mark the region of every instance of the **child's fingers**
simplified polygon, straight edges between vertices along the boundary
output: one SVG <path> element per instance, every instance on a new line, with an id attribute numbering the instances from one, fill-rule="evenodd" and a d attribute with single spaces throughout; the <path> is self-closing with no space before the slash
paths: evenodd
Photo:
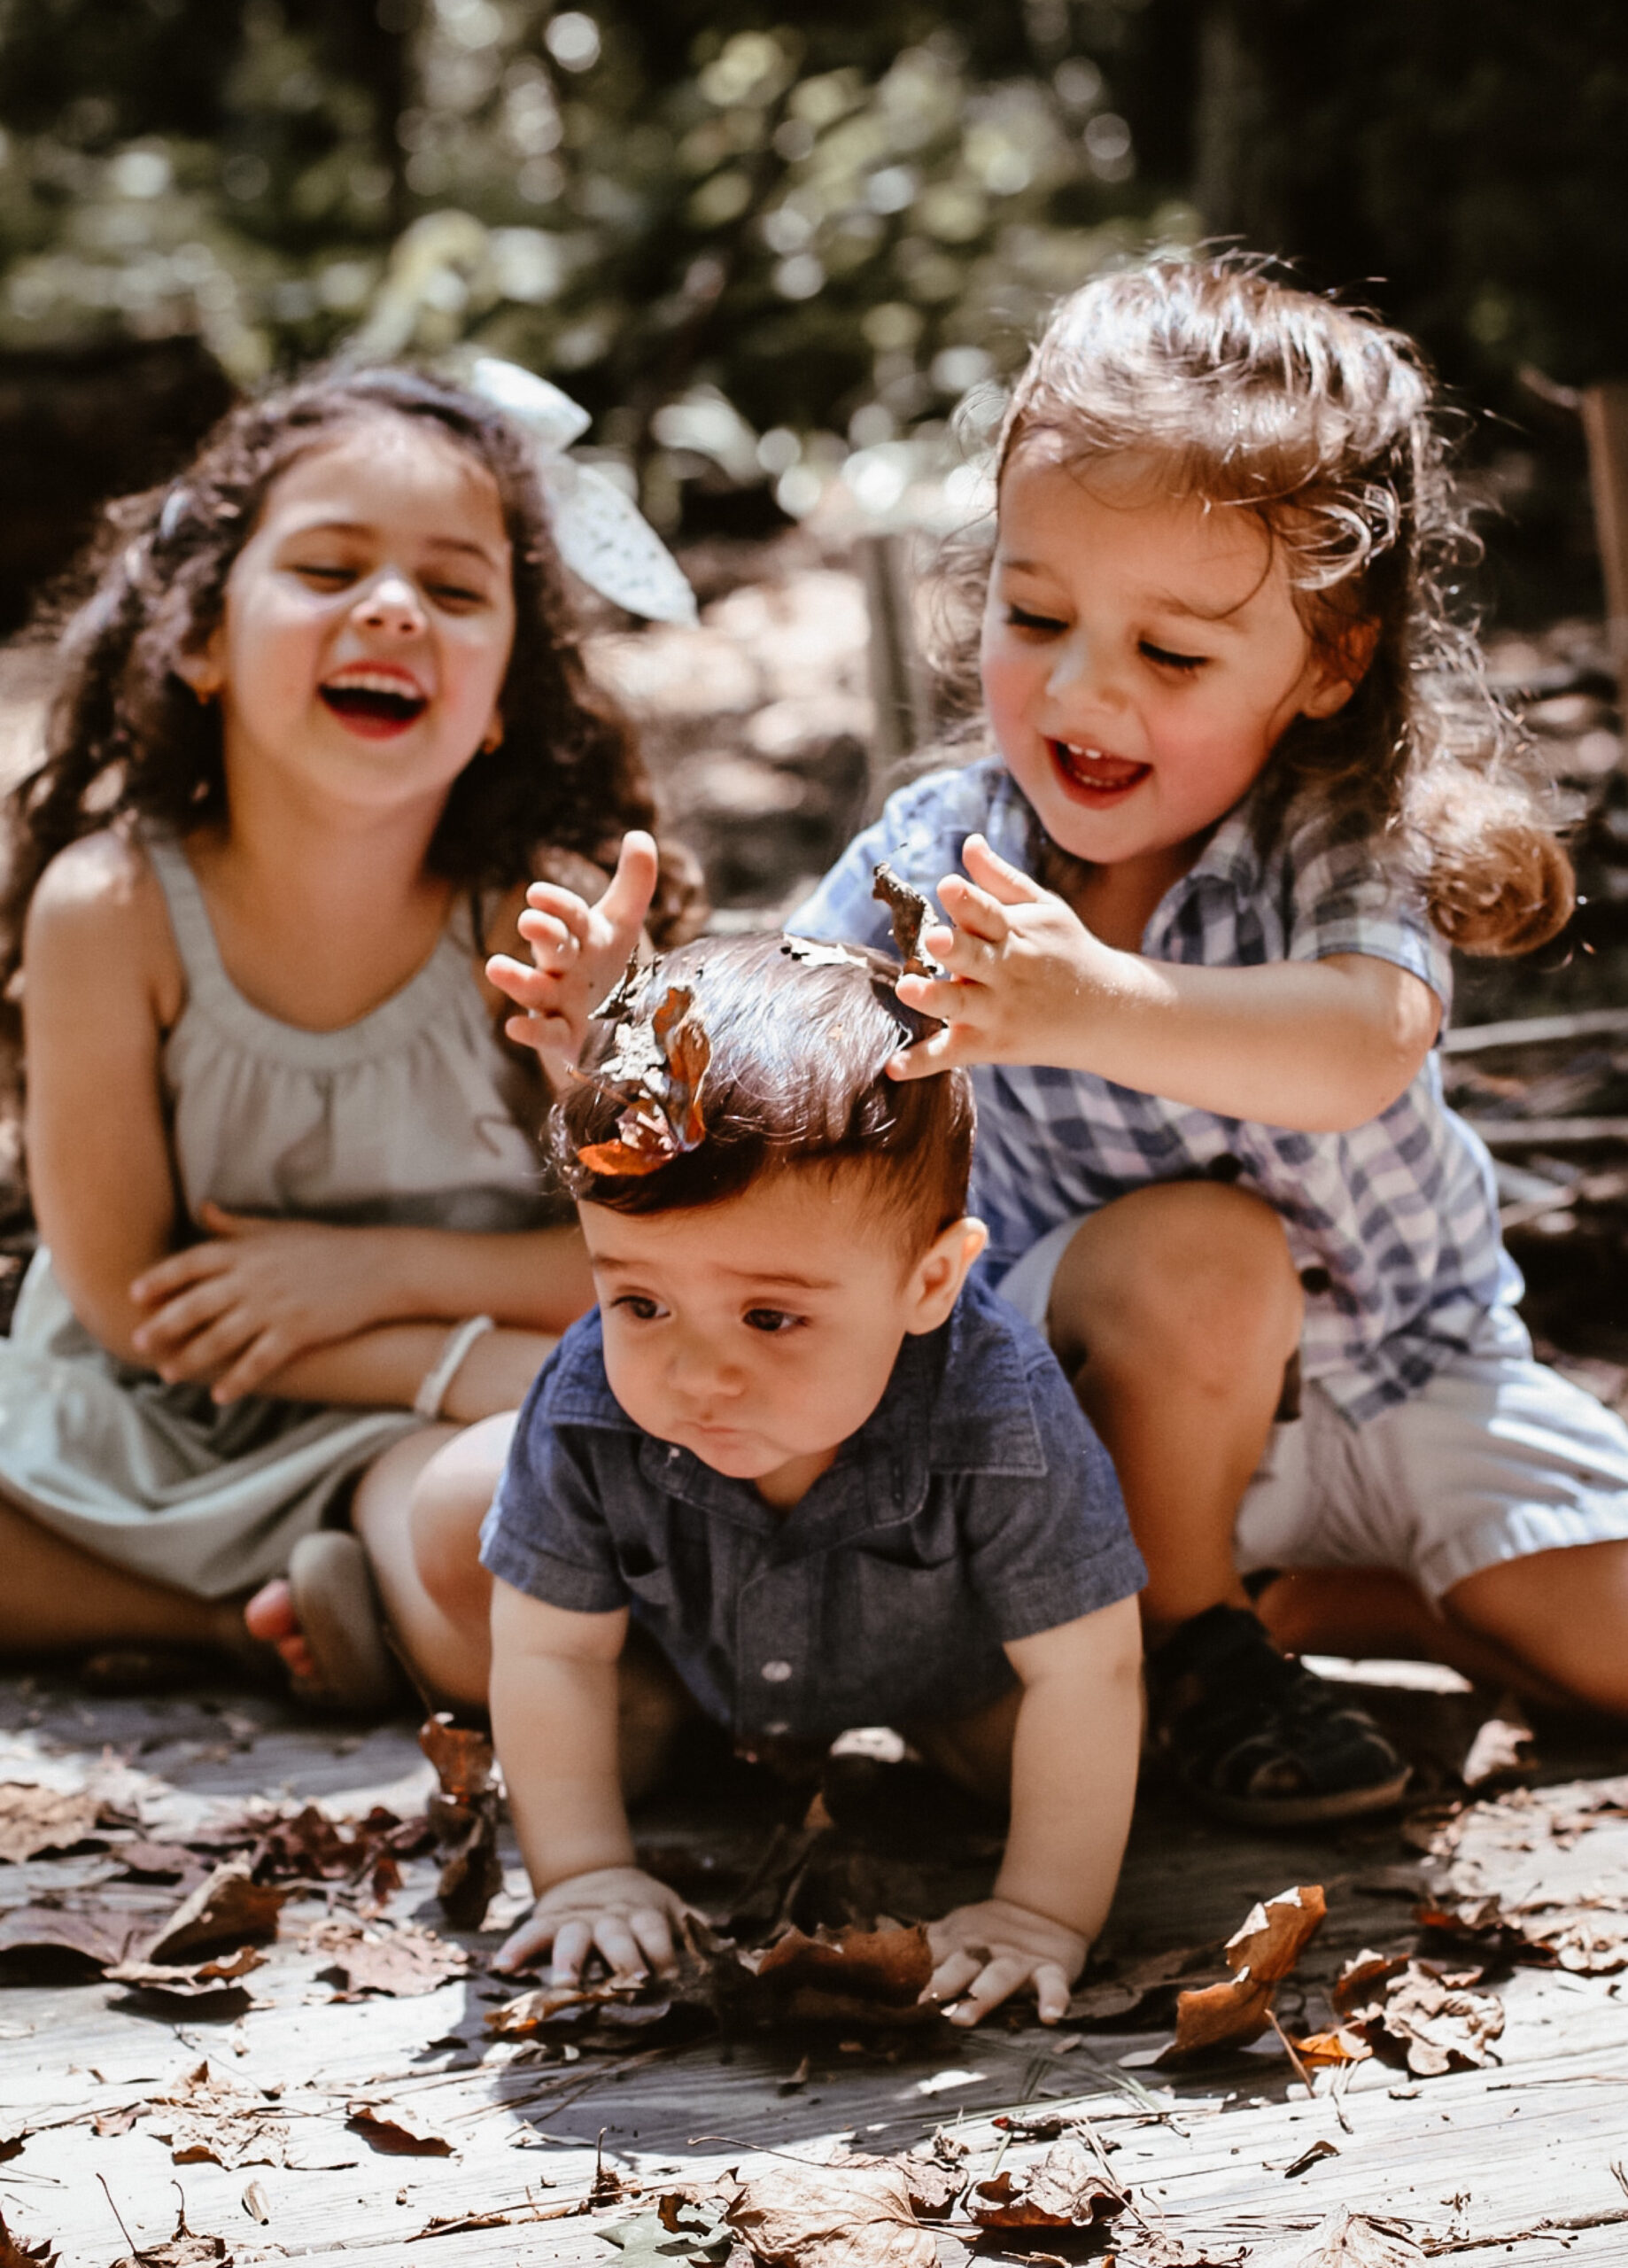
<path id="1" fill-rule="evenodd" d="M 643 1979 L 647 1972 L 644 1958 L 627 1918 L 617 1914 L 601 1915 L 593 1928 L 593 1942 L 614 1976 Z"/>
<path id="2" fill-rule="evenodd" d="M 1035 1968 L 1034 1977 L 1039 2020 L 1045 2024 L 1056 2023 L 1066 2014 L 1070 1995 L 1070 1982 L 1063 1968 L 1053 1963 L 1041 1962 Z"/>
<path id="3" fill-rule="evenodd" d="M 887 1076 L 899 1081 L 928 1077 L 965 1062 L 983 1060 L 964 1037 L 958 1038 L 953 1028 L 947 1027 L 895 1053 L 885 1066 Z"/>
<path id="4" fill-rule="evenodd" d="M 551 1076 L 557 1076 L 560 1068 L 574 1063 L 580 1044 L 580 1036 L 569 1018 L 532 1013 L 507 1018 L 503 1029 L 508 1038 L 530 1048 L 542 1057 Z"/>
<path id="5" fill-rule="evenodd" d="M 630 1917 L 630 1925 L 640 1950 L 650 1969 L 658 1975 L 671 1975 L 676 1970 L 678 1964 L 668 1919 L 659 1909 L 652 1907 L 635 1912 Z"/>
<path id="6" fill-rule="evenodd" d="M 1004 904 L 971 882 L 954 875 L 946 877 L 941 886 L 941 896 L 956 928 L 998 945 L 1007 938 L 1012 927 Z M 927 946 L 936 959 L 943 957 L 934 946 Z"/>
<path id="7" fill-rule="evenodd" d="M 159 1305 L 192 1284 L 223 1270 L 229 1264 L 230 1255 L 219 1241 L 192 1245 L 166 1257 L 133 1280 L 129 1288 L 130 1297 L 137 1305 Z"/>
<path id="8" fill-rule="evenodd" d="M 540 969 L 505 954 L 494 954 L 485 963 L 485 975 L 495 988 L 526 1011 L 533 1011 L 554 998 L 562 981 L 558 972 Z"/>
<path id="9" fill-rule="evenodd" d="M 624 836 L 616 866 L 610 883 L 593 910 L 610 927 L 618 942 L 625 936 L 625 951 L 631 951 L 642 927 L 659 879 L 659 856 L 654 837 L 643 830 L 631 830 Z"/>
<path id="10" fill-rule="evenodd" d="M 589 932 L 590 907 L 578 894 L 549 882 L 537 882 L 529 886 L 526 895 L 526 910 L 521 913 L 518 923 L 522 935 L 530 935 L 526 924 L 532 916 L 541 916 L 578 945 L 585 944 Z"/>
<path id="11" fill-rule="evenodd" d="M 573 1987 L 579 1982 L 583 1967 L 593 1943 L 593 1929 L 587 1921 L 570 1918 L 560 1924 L 554 1933 L 553 1958 L 548 1975 L 548 1983 Z"/>
<path id="12" fill-rule="evenodd" d="M 1004 2001 L 1026 1981 L 1031 1970 L 1028 1958 L 1014 1954 L 999 1954 L 984 1965 L 955 2006 L 946 2011 L 951 2022 L 962 2026 L 971 2027 Z"/>
<path id="13" fill-rule="evenodd" d="M 923 2003 L 941 2005 L 955 2000 L 978 1974 L 982 1964 L 980 1956 L 957 1947 L 936 1966 L 929 1981 L 919 1997 Z"/>
<path id="14" fill-rule="evenodd" d="M 492 1958 L 492 1966 L 494 1969 L 508 1972 L 530 1967 L 538 1954 L 547 1951 L 554 1938 L 554 1926 L 551 1921 L 539 1921 L 534 1915 L 530 1916 L 513 1931 Z"/>
<path id="15" fill-rule="evenodd" d="M 981 833 L 967 836 L 963 851 L 963 863 L 973 882 L 1004 906 L 1037 903 L 1047 894 L 1034 879 L 995 852 Z"/>
<path id="16" fill-rule="evenodd" d="M 568 923 L 547 911 L 529 909 L 519 915 L 516 926 L 520 934 L 539 957 L 556 959 L 563 963 L 573 962 L 584 950 L 585 940 L 578 927 Z M 585 913 L 581 928 L 585 929 Z"/>
<path id="17" fill-rule="evenodd" d="M 274 1328 L 260 1333 L 219 1377 L 210 1392 L 216 1405 L 223 1406 L 258 1389 L 299 1351 L 285 1333 Z"/>
<path id="18" fill-rule="evenodd" d="M 171 1297 L 136 1327 L 131 1340 L 137 1352 L 153 1360 L 186 1343 L 236 1305 L 235 1287 L 223 1277 L 208 1278 Z"/>

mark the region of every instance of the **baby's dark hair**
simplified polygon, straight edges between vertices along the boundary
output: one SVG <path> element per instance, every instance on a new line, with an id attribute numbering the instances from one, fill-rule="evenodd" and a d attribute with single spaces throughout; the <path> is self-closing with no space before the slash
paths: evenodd
<path id="1" fill-rule="evenodd" d="M 655 961 L 626 1022 L 608 1026 L 550 1118 L 551 1147 L 560 1176 L 575 1198 L 624 1213 L 647 1214 L 713 1205 L 740 1194 L 765 1174 L 795 1170 L 864 1176 L 872 1209 L 913 1259 L 965 1210 L 974 1118 L 970 1076 L 960 1068 L 922 1079 L 895 1081 L 885 1075 L 888 1060 L 927 1027 L 894 997 L 899 966 L 880 954 L 768 935 L 697 941 Z M 581 1153 L 616 1139 L 628 1106 L 627 1085 L 595 1076 L 613 1049 L 624 1053 L 628 1025 L 650 1027 L 671 988 L 687 989 L 711 1054 L 699 1095 L 703 1138 L 644 1174 L 596 1172 Z"/>
<path id="2" fill-rule="evenodd" d="M 1320 810 L 1338 831 L 1388 835 L 1423 881 L 1435 924 L 1451 943 L 1471 953 L 1514 953 L 1541 944 L 1566 921 L 1574 901 L 1570 862 L 1554 833 L 1553 796 L 1514 720 L 1489 687 L 1475 629 L 1455 609 L 1454 572 L 1479 550 L 1446 446 L 1438 392 L 1415 344 L 1368 315 L 1268 276 L 1263 260 L 1238 253 L 1161 259 L 1095 278 L 1059 305 L 1016 386 L 997 446 L 996 478 L 1020 454 L 1046 453 L 1083 477 L 1110 458 L 1146 458 L 1166 492 L 1254 516 L 1281 560 L 1313 647 L 1358 681 L 1336 715 L 1295 719 L 1278 743 L 1254 804 L 1263 834 L 1274 833 L 1290 808 Z"/>
<path id="3" fill-rule="evenodd" d="M 12 855 L 0 910 L 0 987 L 16 974 L 25 912 L 44 866 L 73 840 L 123 820 L 143 819 L 180 833 L 226 816 L 219 710 L 199 703 L 176 667 L 221 624 L 230 569 L 255 528 L 272 485 L 298 458 L 362 420 L 392 416 L 451 438 L 495 479 L 512 553 L 516 635 L 501 697 L 502 743 L 476 753 L 454 782 L 428 853 L 430 869 L 472 894 L 510 889 L 533 876 L 538 853 L 556 849 L 611 867 L 624 831 L 653 825 L 654 802 L 631 724 L 587 675 L 531 445 L 498 408 L 465 389 L 404 368 L 323 369 L 234 408 L 206 439 L 189 470 L 167 487 L 112 501 L 79 568 L 41 625 L 58 633 L 62 670 L 42 765 L 12 792 L 7 806 Z M 701 896 L 694 865 L 682 849 L 667 845 L 650 926 L 659 943 L 692 930 Z"/>

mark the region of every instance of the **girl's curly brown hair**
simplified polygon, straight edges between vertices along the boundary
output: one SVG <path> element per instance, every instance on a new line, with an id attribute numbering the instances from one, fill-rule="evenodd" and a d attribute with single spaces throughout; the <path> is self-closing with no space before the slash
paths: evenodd
<path id="1" fill-rule="evenodd" d="M 1299 611 L 1316 649 L 1360 673 L 1350 700 L 1330 718 L 1298 717 L 1278 742 L 1252 805 L 1264 836 L 1276 833 L 1287 813 L 1321 812 L 1334 827 L 1389 837 L 1423 885 L 1433 922 L 1450 943 L 1472 954 L 1516 954 L 1547 942 L 1567 920 L 1574 901 L 1570 861 L 1555 835 L 1554 796 L 1514 718 L 1489 687 L 1475 629 L 1459 612 L 1454 576 L 1480 548 L 1450 464 L 1436 388 L 1415 345 L 1369 315 L 1269 277 L 1260 259 L 1226 253 L 1159 260 L 1096 278 L 1060 304 L 1018 381 L 996 446 L 996 480 L 1019 453 L 1041 448 L 1082 474 L 1108 458 L 1145 457 L 1173 493 L 1254 516 L 1284 563 Z M 987 579 L 988 555 L 950 567 L 945 616 L 966 652 L 969 609 Z M 1067 857 L 1045 845 L 1043 864 L 1063 874 Z"/>
<path id="2" fill-rule="evenodd" d="M 123 821 L 147 821 L 180 835 L 227 816 L 219 711 L 199 703 L 177 670 L 182 656 L 200 650 L 222 618 L 229 576 L 279 477 L 300 456 L 359 421 L 389 415 L 447 433 L 492 475 L 512 551 L 516 633 L 500 702 L 505 733 L 498 748 L 477 751 L 454 781 L 428 851 L 429 867 L 473 897 L 531 880 L 548 851 L 576 852 L 609 869 L 624 829 L 653 826 L 655 804 L 631 723 L 588 678 L 530 444 L 495 407 L 463 389 L 402 368 L 321 371 L 233 408 L 205 440 L 191 467 L 167 487 L 112 501 L 80 566 L 41 625 L 58 633 L 61 672 L 42 763 L 7 798 L 11 861 L 0 905 L 0 987 L 14 988 L 27 907 L 49 861 L 76 838 Z M 649 927 L 659 944 L 694 933 L 702 906 L 696 865 L 680 846 L 666 844 Z"/>

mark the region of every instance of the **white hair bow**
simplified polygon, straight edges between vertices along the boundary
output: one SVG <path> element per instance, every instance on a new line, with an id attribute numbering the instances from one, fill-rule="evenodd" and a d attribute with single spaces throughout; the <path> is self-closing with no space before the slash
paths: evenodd
<path id="1" fill-rule="evenodd" d="M 567 567 L 593 588 L 631 612 L 655 620 L 692 625 L 698 619 L 695 595 L 673 555 L 625 493 L 604 474 L 566 454 L 592 423 L 589 415 L 559 388 L 520 365 L 496 357 L 479 356 L 469 369 L 467 383 L 527 432 L 535 445 L 539 471 L 550 506 L 551 524 L 557 548 Z"/>

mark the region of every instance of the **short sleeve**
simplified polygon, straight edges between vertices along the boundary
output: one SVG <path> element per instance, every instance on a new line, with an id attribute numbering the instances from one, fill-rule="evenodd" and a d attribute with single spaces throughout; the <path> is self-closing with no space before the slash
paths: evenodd
<path id="1" fill-rule="evenodd" d="M 481 1564 L 491 1574 L 529 1596 L 569 1611 L 611 1612 L 629 1603 L 602 1508 L 607 1480 L 604 1462 L 625 1448 L 619 1435 L 553 1423 L 549 1411 L 553 1365 L 535 1381 L 519 1416 L 505 1469 L 481 1531 Z"/>
<path id="2" fill-rule="evenodd" d="M 1027 856 L 1027 815 L 997 759 L 986 759 L 964 767 L 935 771 L 902 788 L 888 799 L 879 819 L 855 840 L 810 896 L 786 921 L 790 933 L 893 951 L 895 944 L 888 910 L 873 895 L 874 868 L 885 859 L 901 878 L 937 903 L 937 887 L 946 875 L 959 872 L 967 835 L 985 831 L 1000 854 L 1022 866 Z"/>
<path id="3" fill-rule="evenodd" d="M 1389 962 L 1417 976 L 1446 1004 L 1452 996 L 1451 961 L 1447 947 L 1430 923 L 1422 889 L 1399 861 L 1376 855 L 1369 842 L 1324 842 L 1310 846 L 1307 829 L 1290 846 L 1293 879 L 1286 954 L 1289 960 L 1316 960 L 1341 954 L 1356 954 Z"/>
<path id="4" fill-rule="evenodd" d="M 1137 1594 L 1145 1585 L 1148 1572 L 1129 1528 L 1120 1484 L 1110 1459 L 1050 1351 L 1042 1348 L 1025 1377 L 1044 1455 L 1045 1472 L 1030 1479 L 991 1475 L 977 1481 L 968 1526 L 973 1582 L 1004 1643 L 1038 1635 Z"/>

